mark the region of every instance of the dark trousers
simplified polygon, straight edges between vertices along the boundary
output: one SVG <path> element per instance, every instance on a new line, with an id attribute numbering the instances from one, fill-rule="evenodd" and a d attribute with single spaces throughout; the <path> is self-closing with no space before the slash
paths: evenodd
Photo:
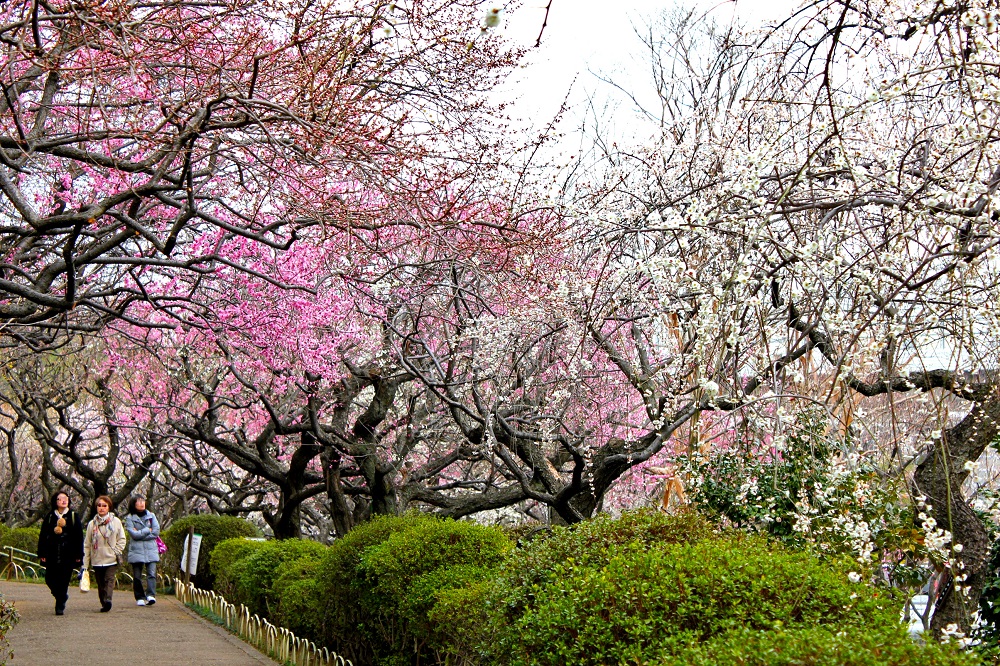
<path id="1" fill-rule="evenodd" d="M 111 603 L 115 582 L 115 578 L 118 568 L 117 564 L 108 566 L 94 566 L 95 578 L 94 585 L 97 589 L 99 600 L 103 606 Z"/>
<path id="2" fill-rule="evenodd" d="M 47 585 L 56 601 L 56 607 L 60 609 L 64 608 L 68 597 L 68 587 L 72 574 L 72 565 L 68 564 L 50 564 L 45 571 L 45 580 Z"/>

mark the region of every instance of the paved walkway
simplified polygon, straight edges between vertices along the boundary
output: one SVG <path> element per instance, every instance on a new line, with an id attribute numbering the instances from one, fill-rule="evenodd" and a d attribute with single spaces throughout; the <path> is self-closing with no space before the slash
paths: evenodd
<path id="1" fill-rule="evenodd" d="M 204 620 L 169 596 L 161 596 L 153 607 L 137 607 L 130 590 L 115 590 L 113 609 L 108 613 L 100 613 L 96 590 L 83 595 L 71 585 L 65 616 L 54 616 L 54 601 L 45 585 L 0 581 L 0 593 L 13 602 L 21 615 L 21 620 L 8 635 L 15 654 L 9 666 L 241 666 L 276 665 L 273 661 L 223 629 Z"/>

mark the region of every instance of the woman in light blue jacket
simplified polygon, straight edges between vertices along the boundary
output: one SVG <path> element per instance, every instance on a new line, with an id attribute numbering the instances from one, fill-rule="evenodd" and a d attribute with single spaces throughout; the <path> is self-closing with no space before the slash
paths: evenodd
<path id="1" fill-rule="evenodd" d="M 133 497 L 130 502 L 128 514 L 125 521 L 125 527 L 130 539 L 127 558 L 133 569 L 133 587 L 138 606 L 155 605 L 156 565 L 159 561 L 159 553 L 157 541 L 160 531 L 160 527 L 156 516 L 146 509 L 145 498 Z M 145 567 L 145 588 L 143 572 Z"/>

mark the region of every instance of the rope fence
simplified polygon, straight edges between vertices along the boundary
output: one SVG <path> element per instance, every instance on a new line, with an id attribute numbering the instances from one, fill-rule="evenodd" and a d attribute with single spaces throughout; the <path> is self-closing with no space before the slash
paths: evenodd
<path id="1" fill-rule="evenodd" d="M 255 647 L 284 664 L 295 666 L 354 666 L 351 662 L 323 647 L 318 647 L 313 642 L 297 637 L 287 629 L 276 626 L 252 613 L 242 604 L 237 607 L 215 592 L 200 589 L 174 578 L 175 597 L 183 603 L 208 611 L 220 619 L 224 627 Z"/>

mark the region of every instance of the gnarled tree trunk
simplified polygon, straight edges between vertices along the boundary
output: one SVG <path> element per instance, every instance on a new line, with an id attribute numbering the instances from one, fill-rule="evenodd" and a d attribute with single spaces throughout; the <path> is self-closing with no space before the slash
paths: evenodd
<path id="1" fill-rule="evenodd" d="M 987 401 L 976 403 L 970 413 L 957 424 L 943 432 L 924 461 L 919 464 L 912 480 L 915 495 L 924 496 L 932 509 L 928 514 L 936 520 L 937 526 L 952 533 L 952 545 L 962 545 L 959 552 L 952 551 L 952 567 L 936 603 L 931 628 L 936 635 L 952 624 L 966 633 L 970 630 L 973 613 L 977 610 L 985 581 L 990 545 L 987 530 L 963 496 L 961 488 L 969 473 L 965 466 L 967 461 L 976 461 L 1000 431 L 1000 397 L 994 395 Z"/>

